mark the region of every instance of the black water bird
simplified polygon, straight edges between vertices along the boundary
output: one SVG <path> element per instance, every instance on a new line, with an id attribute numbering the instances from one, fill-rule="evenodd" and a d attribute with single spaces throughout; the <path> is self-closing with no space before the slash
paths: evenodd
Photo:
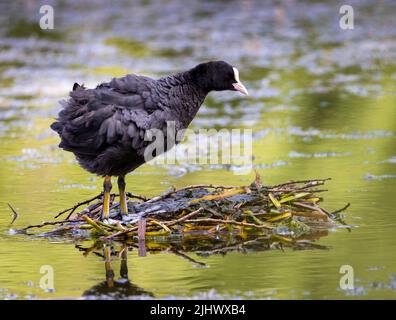
<path id="1" fill-rule="evenodd" d="M 100 282 L 83 292 L 82 296 L 86 298 L 97 298 L 104 299 L 108 298 L 113 299 L 126 299 L 139 296 L 150 297 L 154 297 L 153 293 L 142 288 L 131 282 L 128 276 L 128 249 L 125 245 L 117 255 L 120 259 L 120 267 L 119 272 L 120 276 L 120 280 L 115 280 L 115 273 L 112 266 L 112 248 L 107 245 L 103 245 L 103 255 L 99 255 L 104 258 L 105 270 L 105 280 Z M 82 249 L 87 252 L 87 251 L 92 248 Z M 98 254 L 97 252 L 93 251 L 93 253 Z"/>
<path id="2" fill-rule="evenodd" d="M 237 69 L 224 61 L 212 61 L 200 64 L 189 70 L 155 80 L 141 75 L 130 74 L 120 78 L 113 78 L 110 82 L 102 83 L 94 89 L 88 89 L 75 83 L 68 100 L 60 102 L 63 107 L 58 116 L 57 121 L 52 124 L 51 128 L 58 133 L 61 139 L 59 147 L 63 149 L 74 153 L 79 164 L 85 169 L 90 172 L 104 177 L 104 183 L 103 218 L 109 218 L 109 203 L 111 187 L 111 176 L 117 176 L 120 198 L 120 206 L 122 215 L 128 213 L 125 190 L 125 175 L 145 163 L 147 159 L 145 155 L 146 147 L 152 142 L 145 140 L 145 133 L 149 130 L 154 129 L 166 132 L 167 123 L 173 120 L 176 131 L 187 128 L 202 104 L 207 94 L 211 91 L 233 90 L 248 95 L 247 90 L 239 80 L 239 73 Z M 170 148 L 166 142 L 162 151 L 166 151 Z M 157 156 L 160 152 L 156 150 L 153 155 Z"/>

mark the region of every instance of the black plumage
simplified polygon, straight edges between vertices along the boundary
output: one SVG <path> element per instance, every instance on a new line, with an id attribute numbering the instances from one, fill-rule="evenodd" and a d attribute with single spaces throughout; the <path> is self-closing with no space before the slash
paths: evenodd
<path id="1" fill-rule="evenodd" d="M 80 165 L 85 169 L 92 173 L 103 176 L 123 176 L 145 163 L 144 152 L 150 141 L 144 141 L 145 132 L 150 129 L 158 129 L 163 131 L 165 136 L 167 121 L 174 121 L 176 130 L 185 129 L 192 121 L 208 93 L 213 90 L 237 90 L 243 93 L 248 94 L 244 86 L 240 83 L 238 71 L 226 62 L 220 61 L 213 61 L 206 63 L 200 64 L 190 70 L 161 78 L 156 80 L 143 76 L 131 74 L 100 84 L 94 89 L 88 89 L 75 83 L 67 101 L 61 101 L 62 108 L 56 121 L 50 127 L 59 134 L 61 140 L 59 147 L 74 153 Z M 168 151 L 165 144 L 164 151 Z"/>

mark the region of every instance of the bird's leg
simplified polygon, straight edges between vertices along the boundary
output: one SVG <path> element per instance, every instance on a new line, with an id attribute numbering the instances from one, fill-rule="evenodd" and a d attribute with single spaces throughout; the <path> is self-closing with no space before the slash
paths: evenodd
<path id="1" fill-rule="evenodd" d="M 128 279 L 128 267 L 127 263 L 128 253 L 128 247 L 125 245 L 124 245 L 121 252 L 121 257 L 120 274 L 121 278 L 126 279 Z"/>
<path id="2" fill-rule="evenodd" d="M 105 270 L 107 287 L 110 288 L 114 287 L 114 272 L 111 265 L 111 247 L 107 246 L 109 245 L 104 245 L 104 250 L 103 248 L 104 253 L 105 265 Z"/>
<path id="3" fill-rule="evenodd" d="M 111 180 L 111 176 L 105 176 L 103 185 L 104 189 L 103 207 L 102 212 L 102 217 L 103 219 L 107 219 L 109 218 L 110 204 L 110 192 L 112 188 Z"/>
<path id="4" fill-rule="evenodd" d="M 119 190 L 120 204 L 121 214 L 123 215 L 127 215 L 128 213 L 127 201 L 126 197 L 125 188 L 126 185 L 124 176 L 119 176 L 118 179 L 118 186 Z"/>

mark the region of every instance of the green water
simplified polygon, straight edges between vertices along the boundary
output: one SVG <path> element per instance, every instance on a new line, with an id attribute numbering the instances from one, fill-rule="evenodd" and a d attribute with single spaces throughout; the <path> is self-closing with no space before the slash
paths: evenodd
<path id="1" fill-rule="evenodd" d="M 200 256 L 189 252 L 190 257 L 206 264 L 204 269 L 168 251 L 139 258 L 136 248 L 128 252 L 129 295 L 149 294 L 159 298 L 174 297 L 195 297 L 309 299 L 396 298 L 395 214 L 396 162 L 396 35 L 395 2 L 350 1 L 355 10 L 355 29 L 344 31 L 338 25 L 340 3 L 322 4 L 315 1 L 289 2 L 285 1 L 267 2 L 188 2 L 173 0 L 107 4 L 99 0 L 83 6 L 78 0 L 55 3 L 55 31 L 44 31 L 36 28 L 40 1 L 0 3 L 0 298 L 17 299 L 46 298 L 80 298 L 87 290 L 105 281 L 104 259 L 93 254 L 84 257 L 72 241 L 28 237 L 9 234 L 11 215 L 7 203 L 11 203 L 20 214 L 12 229 L 51 219 L 55 213 L 100 192 L 102 182 L 77 166 L 72 155 L 58 149 L 58 137 L 48 128 L 59 109 L 57 101 L 65 97 L 75 81 L 91 86 L 131 71 L 156 77 L 190 67 L 199 62 L 214 59 L 225 59 L 239 68 L 241 79 L 251 93 L 249 99 L 230 92 L 210 94 L 192 125 L 192 129 L 253 128 L 253 163 L 267 185 L 294 179 L 331 177 L 323 205 L 331 211 L 350 203 L 345 220 L 353 227 L 351 233 L 344 228 L 332 230 L 315 242 L 327 250 L 274 249 L 247 253 L 230 252 L 225 255 Z M 178 187 L 199 183 L 247 185 L 255 174 L 238 175 L 228 166 L 199 166 L 182 162 L 175 166 L 145 165 L 126 177 L 129 191 L 150 196 L 163 192 L 171 185 Z M 39 287 L 41 265 L 51 265 L 54 270 L 55 292 L 46 292 Z M 355 289 L 347 291 L 339 289 L 340 268 L 344 264 L 354 268 Z M 112 264 L 118 280 L 121 260 L 114 256 Z"/>

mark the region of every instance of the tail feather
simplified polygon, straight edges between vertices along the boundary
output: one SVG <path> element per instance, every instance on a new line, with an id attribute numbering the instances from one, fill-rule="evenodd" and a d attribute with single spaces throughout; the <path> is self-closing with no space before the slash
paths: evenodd
<path id="1" fill-rule="evenodd" d="M 103 121 L 114 114 L 114 107 L 97 100 L 93 89 L 87 89 L 82 85 L 75 83 L 73 89 L 70 93 L 70 98 L 66 101 L 60 101 L 62 108 L 58 115 L 57 120 L 50 125 L 51 129 L 58 133 L 61 139 L 59 147 L 65 150 L 70 151 L 78 155 L 92 155 L 100 152 L 102 145 L 106 139 L 105 135 L 98 135 L 98 131 Z"/>
<path id="2" fill-rule="evenodd" d="M 80 87 L 81 87 L 78 83 L 74 83 L 72 90 L 74 91 L 78 89 Z"/>

